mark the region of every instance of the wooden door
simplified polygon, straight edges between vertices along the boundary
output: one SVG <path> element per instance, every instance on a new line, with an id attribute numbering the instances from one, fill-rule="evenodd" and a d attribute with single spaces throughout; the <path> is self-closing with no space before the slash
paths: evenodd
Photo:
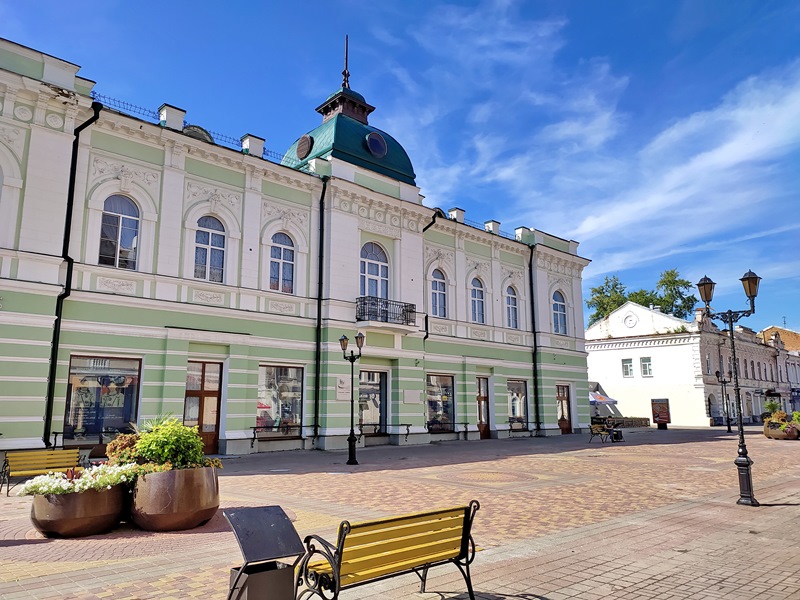
<path id="1" fill-rule="evenodd" d="M 478 377 L 477 380 L 477 424 L 480 436 L 480 439 L 490 439 L 489 406 L 488 378 Z"/>
<path id="2" fill-rule="evenodd" d="M 570 406 L 570 401 L 569 386 L 563 385 L 556 385 L 556 395 L 558 419 L 558 424 L 562 434 L 572 434 L 572 430 Z"/>
<path id="3" fill-rule="evenodd" d="M 222 367 L 222 363 L 204 362 L 189 362 L 187 366 L 186 389 L 183 421 L 186 426 L 197 426 L 204 445 L 204 454 L 217 454 L 219 449 L 219 422 L 220 390 Z"/>

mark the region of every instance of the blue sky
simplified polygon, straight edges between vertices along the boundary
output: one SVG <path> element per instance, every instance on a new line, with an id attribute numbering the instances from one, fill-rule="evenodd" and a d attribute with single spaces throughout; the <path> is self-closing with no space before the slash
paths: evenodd
<path id="1" fill-rule="evenodd" d="M 739 278 L 750 268 L 763 278 L 755 315 L 740 322 L 757 330 L 776 323 L 800 332 L 800 3 L 790 0 L 535 1 L 403 1 L 329 0 L 325 3 L 97 1 L 79 10 L 64 10 L 62 2 L 0 0 L 0 36 L 76 63 L 102 94 L 154 110 L 166 102 L 188 110 L 187 121 L 237 138 L 248 132 L 267 138 L 267 148 L 281 152 L 321 121 L 314 109 L 341 84 L 344 34 L 350 34 L 350 85 L 376 107 L 369 122 L 393 135 L 409 152 L 426 205 L 464 208 L 470 221 L 499 220 L 505 232 L 526 225 L 581 242 L 579 253 L 593 261 L 584 274 L 584 292 L 616 273 L 629 289 L 652 288 L 663 269 L 674 268 L 694 283 L 706 274 L 718 283 L 714 306 L 718 310 L 747 308 Z"/>

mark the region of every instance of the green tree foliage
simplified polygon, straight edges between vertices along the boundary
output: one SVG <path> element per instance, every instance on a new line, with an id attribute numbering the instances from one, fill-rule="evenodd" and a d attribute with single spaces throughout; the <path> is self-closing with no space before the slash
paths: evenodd
<path id="1" fill-rule="evenodd" d="M 591 325 L 607 316 L 626 301 L 625 287 L 620 281 L 617 276 L 606 276 L 604 282 L 599 286 L 590 289 L 590 298 L 586 301 L 587 307 L 594 310 L 589 319 L 589 325 Z"/>
<path id="2" fill-rule="evenodd" d="M 686 319 L 691 313 L 698 301 L 695 296 L 688 294 L 694 286 L 690 281 L 681 278 L 677 269 L 670 269 L 662 272 L 654 290 L 641 289 L 626 293 L 626 288 L 617 276 L 607 276 L 601 285 L 590 289 L 590 298 L 586 302 L 587 307 L 594 310 L 589 319 L 589 326 L 609 315 L 627 301 L 631 301 L 646 306 L 657 306 L 662 312 Z"/>
<path id="3" fill-rule="evenodd" d="M 660 278 L 656 285 L 656 292 L 659 298 L 657 305 L 661 308 L 662 312 L 673 315 L 680 318 L 687 318 L 692 312 L 698 300 L 695 296 L 689 293 L 694 286 L 691 282 L 685 279 L 681 278 L 677 269 L 670 269 L 661 273 Z"/>

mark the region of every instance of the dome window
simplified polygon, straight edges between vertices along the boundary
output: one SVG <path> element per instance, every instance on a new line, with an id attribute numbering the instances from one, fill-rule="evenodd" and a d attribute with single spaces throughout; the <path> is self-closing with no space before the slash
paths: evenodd
<path id="1" fill-rule="evenodd" d="M 388 150 L 386 142 L 382 135 L 376 132 L 371 132 L 366 137 L 366 141 L 367 147 L 370 153 L 377 158 L 382 158 L 386 156 Z"/>
<path id="2" fill-rule="evenodd" d="M 298 141 L 296 149 L 296 154 L 298 159 L 303 160 L 310 155 L 314 142 L 314 138 L 309 135 L 303 135 Z"/>

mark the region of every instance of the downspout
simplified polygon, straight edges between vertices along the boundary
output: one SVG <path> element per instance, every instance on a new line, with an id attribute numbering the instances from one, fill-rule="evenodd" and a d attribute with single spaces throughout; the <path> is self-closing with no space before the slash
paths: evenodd
<path id="1" fill-rule="evenodd" d="M 535 244 L 529 246 L 530 250 L 529 265 L 529 279 L 531 315 L 533 341 L 532 348 L 532 355 L 533 389 L 535 424 L 535 432 L 538 437 L 541 431 L 540 425 L 539 388 L 539 382 L 537 364 L 537 355 L 538 349 L 536 319 L 534 296 L 535 292 L 533 278 L 533 263 Z"/>
<path id="2" fill-rule="evenodd" d="M 319 202 L 319 231 L 317 305 L 315 362 L 315 387 L 314 432 L 314 441 L 316 444 L 319 434 L 319 420 L 321 385 L 322 322 L 323 277 L 324 273 L 324 242 L 325 220 L 325 197 L 329 176 L 322 176 L 322 189 Z"/>
<path id="3" fill-rule="evenodd" d="M 56 301 L 54 328 L 52 337 L 45 411 L 44 420 L 43 441 L 46 447 L 50 447 L 51 420 L 53 415 L 55 386 L 64 301 L 70 296 L 74 266 L 74 261 L 69 254 L 69 248 L 71 237 L 71 223 L 73 215 L 77 164 L 81 132 L 98 120 L 103 106 L 100 102 L 92 102 L 91 107 L 94 113 L 89 119 L 74 129 L 66 209 L 62 251 L 62 258 L 66 263 L 66 272 L 64 286 Z"/>
<path id="4" fill-rule="evenodd" d="M 440 214 L 444 215 L 443 210 L 436 208 L 438 209 L 434 209 L 434 213 L 432 219 L 422 230 L 422 235 L 431 227 L 435 224 L 437 218 Z M 425 319 L 425 335 L 423 338 L 423 343 L 428 339 L 429 335 L 429 316 L 426 312 Z"/>

